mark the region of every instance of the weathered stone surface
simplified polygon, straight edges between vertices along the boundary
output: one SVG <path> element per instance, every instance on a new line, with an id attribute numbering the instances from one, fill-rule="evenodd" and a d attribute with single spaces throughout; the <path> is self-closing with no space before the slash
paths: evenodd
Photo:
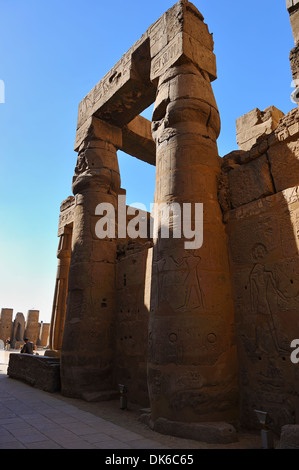
<path id="1" fill-rule="evenodd" d="M 40 347 L 44 347 L 48 346 L 49 342 L 49 338 L 50 324 L 48 323 L 40 322 L 39 325 L 39 329 L 37 342 L 37 346 Z"/>
<path id="2" fill-rule="evenodd" d="M 9 357 L 9 363 L 7 371 L 8 377 L 22 381 L 23 381 L 39 389 L 52 393 L 56 392 L 60 390 L 60 364 L 58 358 L 52 358 L 45 356 L 39 356 L 35 355 L 11 353 Z"/>
<path id="3" fill-rule="evenodd" d="M 113 324 L 116 303 L 115 290 L 115 268 L 117 245 L 117 239 L 100 239 L 96 232 L 96 225 L 100 218 L 96 216 L 96 207 L 102 203 L 109 203 L 116 209 L 118 195 L 120 191 L 120 179 L 116 149 L 121 145 L 122 135 L 121 129 L 92 117 L 80 146 L 72 187 L 76 201 L 74 209 L 72 237 L 72 254 L 70 262 L 68 281 L 68 298 L 64 334 L 61 352 L 61 372 L 62 394 L 82 398 L 91 394 L 113 389 Z"/>
<path id="4" fill-rule="evenodd" d="M 243 206 L 230 212 L 227 227 L 229 241 L 231 264 L 231 272 L 234 282 L 234 293 L 235 315 L 240 373 L 241 421 L 248 427 L 257 427 L 258 423 L 253 410 L 258 409 L 267 411 L 271 418 L 271 427 L 278 433 L 282 425 L 293 423 L 298 412 L 299 400 L 299 390 L 296 384 L 297 369 L 290 360 L 290 344 L 298 328 L 298 310 L 299 300 L 297 287 L 299 283 L 299 246 L 297 234 L 299 218 L 298 186 Z"/>
<path id="5" fill-rule="evenodd" d="M 160 418 L 154 422 L 151 420 L 149 415 L 146 414 L 141 416 L 140 420 L 146 423 L 155 431 L 164 434 L 187 439 L 190 439 L 211 444 L 227 444 L 235 442 L 238 440 L 236 429 L 230 424 L 223 422 L 197 423 L 185 423 L 172 421 L 162 418 Z"/>
<path id="6" fill-rule="evenodd" d="M 232 304 L 228 301 L 230 285 L 225 237 L 217 195 L 217 178 L 220 170 L 216 142 L 220 127 L 219 117 L 208 75 L 201 74 L 191 61 L 180 66 L 172 66 L 160 77 L 157 97 L 153 114 L 153 135 L 157 146 L 155 203 L 165 203 L 202 202 L 205 208 L 204 233 L 204 245 L 198 249 L 184 249 L 184 236 L 180 239 L 158 237 L 154 239 L 152 277 L 152 295 L 149 326 L 148 367 L 148 383 L 153 423 L 162 418 L 172 421 L 187 422 L 217 420 L 232 418 L 235 412 L 237 386 L 236 379 L 234 338 L 231 330 L 225 326 L 232 322 Z M 217 245 L 217 268 L 210 272 L 209 255 Z M 162 218 L 157 221 L 157 233 L 161 232 L 167 220 Z M 175 227 L 175 219 L 170 216 L 170 228 Z"/>
<path id="7" fill-rule="evenodd" d="M 186 0 L 181 0 L 158 20 L 80 103 L 75 148 L 79 152 L 72 187 L 75 198 L 62 205 L 59 229 L 61 262 L 57 274 L 56 306 L 66 305 L 66 283 L 68 292 L 67 312 L 64 320 L 58 308 L 54 309 L 53 338 L 61 338 L 61 326 L 65 321 L 61 357 L 62 394 L 92 401 L 106 399 L 117 394 L 118 382 L 129 388 L 129 399 L 151 407 L 151 426 L 158 431 L 213 442 L 229 442 L 236 437 L 235 429 L 226 423 L 239 418 L 239 402 L 241 422 L 246 427 L 259 427 L 254 409 L 269 411 L 271 429 L 279 432 L 282 425 L 298 422 L 299 410 L 298 372 L 290 360 L 290 343 L 299 327 L 298 320 L 299 250 L 298 153 L 299 121 L 297 108 L 286 115 L 272 106 L 262 111 L 256 108 L 237 120 L 237 139 L 241 148 L 220 160 L 216 143 L 220 130 L 220 118 L 211 83 L 216 77 L 213 39 L 198 10 Z M 155 202 L 170 207 L 172 203 L 203 203 L 204 219 L 197 232 L 203 231 L 203 244 L 196 248 L 185 247 L 188 235 L 173 237 L 182 222 L 176 214 L 164 212 L 156 221 L 153 240 L 148 236 L 138 240 L 128 235 L 99 238 L 95 231 L 100 218 L 94 209 L 101 203 L 111 203 L 117 214 L 118 197 L 126 193 L 121 187 L 116 150 L 121 150 L 156 166 Z M 152 123 L 137 115 L 155 100 Z M 117 229 L 134 219 L 131 213 L 124 221 L 117 220 Z M 161 236 L 167 223 L 170 227 L 170 238 Z M 66 235 L 72 238 L 72 250 L 66 250 Z M 298 1 L 288 2 L 293 15 Z M 292 63 L 297 68 L 297 53 L 294 49 Z M 62 263 L 70 255 L 70 267 Z M 192 213 L 193 228 L 198 220 Z M 146 224 L 150 221 L 149 214 L 145 213 Z"/>
<path id="8" fill-rule="evenodd" d="M 146 33 L 121 59 L 91 91 L 81 102 L 79 106 L 77 128 L 79 129 L 93 115 L 98 117 L 103 120 L 109 121 L 121 125 L 127 124 L 129 122 L 145 108 L 149 106 L 154 100 L 155 96 L 155 88 L 149 79 L 150 53 L 150 41 Z"/>
<path id="9" fill-rule="evenodd" d="M 90 140 L 94 141 L 98 140 L 98 139 L 113 145 L 117 148 L 122 148 L 122 134 L 119 128 L 97 118 L 91 116 L 80 128 L 76 135 L 75 150 L 78 151 L 80 146 L 85 142 Z"/>
<path id="10" fill-rule="evenodd" d="M 277 126 L 280 120 L 285 114 L 273 106 L 271 106 L 262 111 L 262 112 L 257 108 L 244 115 L 237 119 L 236 123 L 237 133 L 237 142 L 240 150 L 248 150 L 257 142 L 260 137 L 271 133 Z"/>
<path id="11" fill-rule="evenodd" d="M 183 32 L 177 34 L 172 40 L 154 59 L 151 66 L 151 80 L 153 81 L 168 70 L 168 69 L 182 58 L 187 59 L 195 63 L 200 63 L 202 70 L 208 73 L 212 80 L 215 80 L 217 75 L 215 57 L 211 49 L 209 49 L 200 42 L 193 38 L 187 32 Z"/>
<path id="12" fill-rule="evenodd" d="M 269 161 L 271 166 L 271 171 L 275 186 L 277 192 L 299 184 L 299 143 L 296 136 L 295 138 L 287 142 L 280 142 L 279 144 L 272 147 L 268 150 Z"/>
<path id="13" fill-rule="evenodd" d="M 12 325 L 13 309 L 7 308 L 3 308 L 1 309 L 0 320 L 0 339 L 5 343 L 8 338 L 11 337 L 12 329 Z"/>
<path id="14" fill-rule="evenodd" d="M 70 227 L 72 226 L 73 222 L 74 213 L 75 199 L 73 196 L 69 196 L 66 200 L 61 203 L 60 210 L 58 228 L 58 237 L 59 237 L 64 233 L 65 227 L 69 226 Z"/>
<path id="15" fill-rule="evenodd" d="M 124 384 L 129 392 L 130 401 L 134 401 L 144 406 L 149 405 L 147 386 L 147 359 L 148 311 L 144 304 L 143 297 L 143 292 L 145 288 L 145 280 L 147 253 L 152 244 L 146 241 L 143 245 L 135 243 L 135 247 L 126 244 L 119 253 L 116 269 L 117 283 L 117 302 L 115 332 L 115 346 L 114 363 L 115 387 L 120 383 Z"/>
<path id="16" fill-rule="evenodd" d="M 58 231 L 60 238 L 57 253 L 58 262 L 54 297 L 53 301 L 49 343 L 51 350 L 61 351 L 67 304 L 68 280 L 71 257 L 72 235 L 72 231 L 74 212 L 74 201 L 70 200 L 69 205 L 63 204 L 64 211 L 60 212 L 59 225 L 59 231 Z"/>
<path id="17" fill-rule="evenodd" d="M 295 80 L 299 79 L 299 45 L 295 46 L 290 52 L 290 59 L 292 75 L 294 80 Z"/>
<path id="18" fill-rule="evenodd" d="M 299 449 L 299 425 L 286 425 L 282 427 L 281 432 L 280 441 L 278 446 L 277 449 Z"/>
<path id="19" fill-rule="evenodd" d="M 12 338 L 11 337 L 12 343 L 12 347 L 14 348 L 18 348 L 21 342 L 23 344 L 25 328 L 25 318 L 23 314 L 24 313 L 18 312 L 16 315 L 13 325 Z"/>
<path id="20" fill-rule="evenodd" d="M 137 116 L 135 119 L 123 127 L 122 131 L 123 135 L 121 150 L 135 157 L 152 165 L 156 164 L 155 144 L 152 137 L 151 130 L 151 122 L 141 116 Z"/>
<path id="21" fill-rule="evenodd" d="M 295 44 L 297 44 L 299 40 L 299 6 L 297 3 L 297 9 L 293 12 L 290 15 L 290 19 L 293 35 Z"/>
<path id="22" fill-rule="evenodd" d="M 215 58 L 213 52 L 213 39 L 203 21 L 203 17 L 194 6 L 186 0 L 182 0 L 176 4 L 157 21 L 147 31 L 93 89 L 79 104 L 77 129 L 80 135 L 80 129 L 91 116 L 95 116 L 118 125 L 124 125 L 128 123 L 155 100 L 156 88 L 152 82 L 179 60 L 186 59 L 201 64 L 201 68 L 207 72 L 212 80 L 216 78 L 216 71 Z"/>
<path id="23" fill-rule="evenodd" d="M 228 175 L 232 209 L 242 205 L 274 193 L 274 189 L 268 161 L 266 155 L 265 155 L 257 159 L 246 164 L 241 165 L 231 170 Z"/>
<path id="24" fill-rule="evenodd" d="M 38 322 L 39 318 L 39 311 L 37 310 L 29 310 L 27 314 L 26 322 L 25 327 L 24 337 L 27 338 L 36 345 L 37 344 L 39 328 Z"/>

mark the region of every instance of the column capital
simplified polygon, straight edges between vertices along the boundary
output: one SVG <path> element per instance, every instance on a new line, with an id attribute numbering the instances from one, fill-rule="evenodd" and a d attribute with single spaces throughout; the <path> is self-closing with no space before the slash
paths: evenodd
<path id="1" fill-rule="evenodd" d="M 113 125 L 94 116 L 92 116 L 86 120 L 82 126 L 77 130 L 76 135 L 74 150 L 79 151 L 81 146 L 87 141 L 96 140 L 100 140 L 111 144 L 117 149 L 122 148 L 122 132 L 121 128 Z"/>

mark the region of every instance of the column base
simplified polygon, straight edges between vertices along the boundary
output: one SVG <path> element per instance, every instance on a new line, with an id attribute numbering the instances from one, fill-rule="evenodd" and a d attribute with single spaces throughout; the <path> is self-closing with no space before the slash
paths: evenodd
<path id="1" fill-rule="evenodd" d="M 171 421 L 164 418 L 158 418 L 154 423 L 152 420 L 150 414 L 146 413 L 140 416 L 140 421 L 149 426 L 153 430 L 161 434 L 203 442 L 211 444 L 226 444 L 233 443 L 238 441 L 237 432 L 233 425 L 225 422 L 190 423 Z"/>

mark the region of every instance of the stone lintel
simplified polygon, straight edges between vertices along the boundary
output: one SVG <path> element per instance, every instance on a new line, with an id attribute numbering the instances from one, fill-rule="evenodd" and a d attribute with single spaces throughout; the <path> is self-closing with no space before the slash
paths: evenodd
<path id="1" fill-rule="evenodd" d="M 132 156 L 152 165 L 156 165 L 156 146 L 151 133 L 151 122 L 145 118 L 141 116 L 137 116 L 136 118 L 123 128 L 123 144 L 121 150 Z"/>
<path id="2" fill-rule="evenodd" d="M 75 198 L 73 197 L 69 197 L 68 199 L 62 202 L 61 207 L 61 211 L 59 216 L 58 233 L 58 237 L 59 237 L 64 233 L 65 227 L 70 225 L 73 224 L 74 218 Z"/>
<path id="3" fill-rule="evenodd" d="M 216 63 L 216 59 L 214 53 L 208 48 L 185 32 L 179 32 L 172 40 L 153 60 L 151 66 L 151 80 L 153 81 L 166 72 L 168 68 L 180 61 L 187 60 L 192 62 L 200 69 L 208 73 L 211 81 L 215 80 L 217 78 Z"/>
<path id="4" fill-rule="evenodd" d="M 181 0 L 159 18 L 102 79 L 79 104 L 77 127 L 79 133 L 91 116 L 96 116 L 102 120 L 107 121 L 119 126 L 126 125 L 151 104 L 155 101 L 157 79 L 165 70 L 179 60 L 184 59 L 193 61 L 198 67 L 207 72 L 213 81 L 216 77 L 216 64 L 213 52 L 213 38 L 204 22 L 201 14 L 194 6 L 186 0 Z M 78 140 L 76 138 L 76 149 Z"/>
<path id="5" fill-rule="evenodd" d="M 122 147 L 122 132 L 120 128 L 112 125 L 93 116 L 91 117 L 77 130 L 75 144 L 75 151 L 78 151 L 80 146 L 84 143 L 85 140 L 102 140 L 112 144 L 118 149 Z"/>
<path id="6" fill-rule="evenodd" d="M 150 62 L 150 45 L 147 33 L 131 47 L 131 48 L 88 94 L 79 104 L 77 126 L 78 130 L 91 116 L 95 115 L 102 119 L 112 121 L 118 124 L 125 124 L 130 121 L 144 109 L 150 105 L 155 99 L 155 87 L 150 83 L 148 70 Z M 142 96 L 142 105 L 139 103 Z M 145 108 L 142 106 L 146 101 Z"/>

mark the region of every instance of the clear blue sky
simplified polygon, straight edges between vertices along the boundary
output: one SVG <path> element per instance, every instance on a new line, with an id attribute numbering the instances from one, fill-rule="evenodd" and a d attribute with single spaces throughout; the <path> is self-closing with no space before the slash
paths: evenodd
<path id="1" fill-rule="evenodd" d="M 0 78 L 5 84 L 5 103 L 0 105 L 0 156 L 1 160 L 0 183 L 0 308 L 9 307 L 26 314 L 30 308 L 40 309 L 40 321 L 50 322 L 56 272 L 57 228 L 60 203 L 71 194 L 71 183 L 77 155 L 73 150 L 75 136 L 78 104 L 81 100 L 121 57 L 162 14 L 174 4 L 176 0 L 127 1 L 80 0 L 0 0 Z M 292 80 L 289 62 L 289 52 L 294 46 L 285 0 L 253 0 L 249 2 L 232 0 L 194 0 L 194 4 L 201 12 L 214 36 L 218 73 L 218 79 L 213 86 L 221 117 L 222 129 L 218 143 L 220 156 L 237 149 L 235 133 L 235 119 L 256 107 L 262 110 L 273 104 L 286 113 L 295 107 L 290 98 Z M 128 203 L 141 202 L 149 206 L 153 199 L 154 183 L 154 168 L 131 157 L 120 154 L 119 159 L 123 187 L 127 189 Z"/>

